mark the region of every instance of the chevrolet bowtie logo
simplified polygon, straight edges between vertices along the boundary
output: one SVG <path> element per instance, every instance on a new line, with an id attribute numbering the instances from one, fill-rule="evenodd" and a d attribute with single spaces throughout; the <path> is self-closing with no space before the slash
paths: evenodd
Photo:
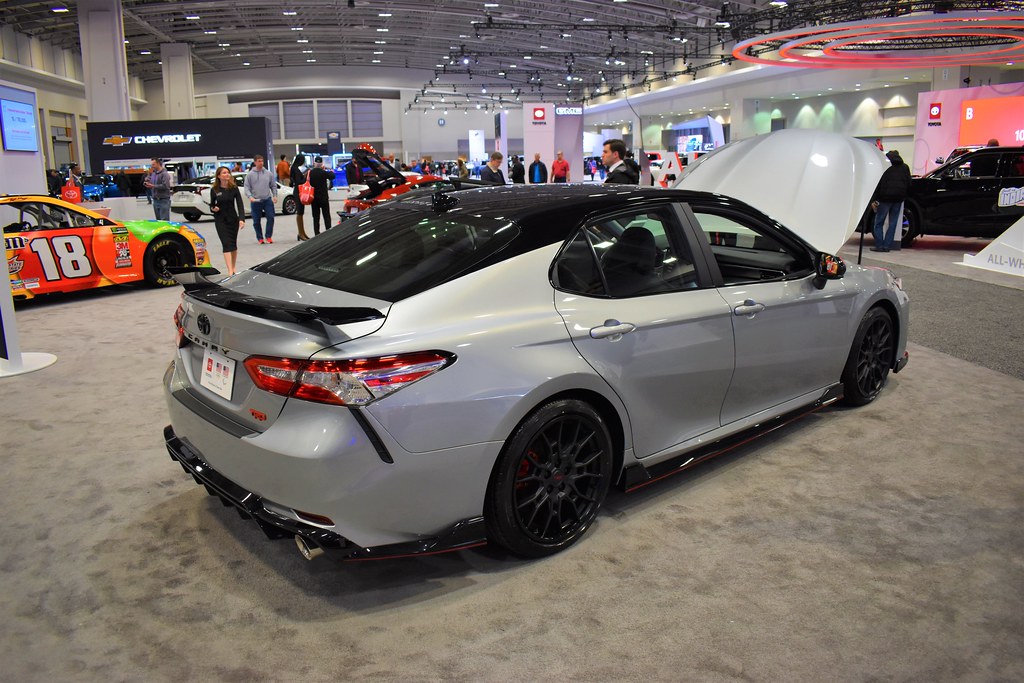
<path id="1" fill-rule="evenodd" d="M 131 142 L 132 138 L 119 135 L 115 135 L 104 138 L 102 144 L 106 145 L 121 146 Z"/>

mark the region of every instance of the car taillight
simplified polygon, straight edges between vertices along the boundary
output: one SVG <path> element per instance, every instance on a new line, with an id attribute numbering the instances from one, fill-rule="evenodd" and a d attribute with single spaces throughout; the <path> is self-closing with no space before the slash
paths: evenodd
<path id="1" fill-rule="evenodd" d="M 254 356 L 243 361 L 246 369 L 256 386 L 268 392 L 315 402 L 343 405 L 365 405 L 435 373 L 454 362 L 455 356 L 443 352 L 431 351 L 363 359 L 314 361 Z"/>
<path id="2" fill-rule="evenodd" d="M 183 305 L 179 304 L 173 316 L 176 329 L 176 344 L 178 348 L 181 348 L 188 344 L 188 339 L 185 335 L 184 324 L 183 326 L 184 312 Z"/>

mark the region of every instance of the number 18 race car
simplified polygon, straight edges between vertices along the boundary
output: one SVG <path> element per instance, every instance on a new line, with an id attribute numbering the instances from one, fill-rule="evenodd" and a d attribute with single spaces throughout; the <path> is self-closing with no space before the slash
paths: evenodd
<path id="1" fill-rule="evenodd" d="M 6 258 L 14 297 L 24 299 L 47 293 L 68 292 L 142 280 L 153 286 L 168 286 L 176 284 L 170 273 L 170 268 L 186 266 L 208 266 L 210 262 L 204 237 L 188 225 L 175 222 L 148 220 L 117 221 L 91 210 L 44 195 L 0 196 L 0 223 L 3 227 Z"/>

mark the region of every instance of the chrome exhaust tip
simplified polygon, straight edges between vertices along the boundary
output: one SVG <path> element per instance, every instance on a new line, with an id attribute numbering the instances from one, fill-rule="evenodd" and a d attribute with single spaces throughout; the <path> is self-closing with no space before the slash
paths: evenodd
<path id="1" fill-rule="evenodd" d="M 324 553 L 323 549 L 317 546 L 311 546 L 301 535 L 295 535 L 295 542 L 298 549 L 302 556 L 307 560 L 312 560 Z"/>

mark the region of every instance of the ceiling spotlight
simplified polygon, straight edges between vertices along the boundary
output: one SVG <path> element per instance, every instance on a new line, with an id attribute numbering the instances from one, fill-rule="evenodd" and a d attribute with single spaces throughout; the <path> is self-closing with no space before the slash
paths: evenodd
<path id="1" fill-rule="evenodd" d="M 64 6 L 56 6 L 51 8 L 51 11 L 55 13 L 64 13 L 69 12 L 68 8 Z"/>

